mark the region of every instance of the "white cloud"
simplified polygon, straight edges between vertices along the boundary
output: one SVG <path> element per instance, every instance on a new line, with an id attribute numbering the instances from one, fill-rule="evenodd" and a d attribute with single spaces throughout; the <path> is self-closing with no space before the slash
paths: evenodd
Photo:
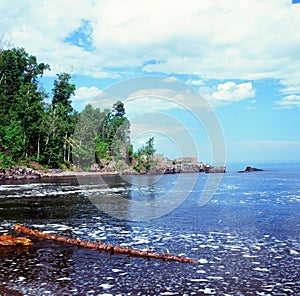
<path id="1" fill-rule="evenodd" d="M 153 89 L 142 89 L 137 91 L 130 94 L 127 99 L 125 104 L 127 109 L 130 114 L 138 114 L 146 112 L 156 112 L 166 110 L 175 109 L 175 108 L 184 110 L 188 111 L 192 111 L 196 109 L 210 109 L 209 103 L 198 93 L 191 89 L 187 88 L 180 90 L 165 88 L 155 88 Z"/>
<path id="2" fill-rule="evenodd" d="M 300 108 L 300 95 L 288 95 L 290 96 L 283 97 L 281 100 L 275 102 L 277 106 L 278 104 L 279 108 L 290 109 L 296 107 Z"/>
<path id="3" fill-rule="evenodd" d="M 223 84 L 219 84 L 217 87 L 217 91 L 212 93 L 212 100 L 215 100 L 223 102 L 237 102 L 245 99 L 254 97 L 255 95 L 255 90 L 254 90 L 251 82 L 237 84 L 234 82 L 230 81 Z"/>
<path id="4" fill-rule="evenodd" d="M 178 79 L 176 77 L 172 76 L 173 77 L 167 77 L 162 79 L 163 82 L 168 83 L 178 82 Z"/>
<path id="5" fill-rule="evenodd" d="M 283 88 L 280 89 L 280 92 L 286 94 L 299 94 L 300 92 L 300 83 L 298 77 L 300 77 L 300 72 L 298 76 L 298 74 L 293 77 L 289 77 L 286 79 L 281 80 L 280 82 L 283 87 Z M 295 70 L 296 71 L 299 69 Z"/>
<path id="6" fill-rule="evenodd" d="M 75 91 L 75 95 L 72 99 L 72 100 L 75 110 L 80 111 L 88 104 L 92 104 L 95 108 L 99 108 L 102 110 L 106 108 L 107 107 L 110 109 L 112 105 L 111 103 L 108 107 L 107 104 L 95 104 L 95 98 L 100 95 L 101 95 L 102 91 L 98 87 L 92 86 L 90 87 L 80 87 Z"/>
<path id="7" fill-rule="evenodd" d="M 196 86 L 202 86 L 204 85 L 204 81 L 201 79 L 196 80 L 198 79 L 189 79 L 185 82 L 188 84 Z"/>
<path id="8" fill-rule="evenodd" d="M 72 99 L 75 100 L 84 100 L 88 101 L 93 99 L 103 91 L 98 88 L 99 87 L 92 86 L 90 87 L 80 87 L 76 90 L 75 95 L 76 96 Z"/>
<path id="9" fill-rule="evenodd" d="M 156 0 L 150 1 L 130 0 L 126 1 L 112 0 L 75 2 L 71 1 L 27 1 L 19 1 L 17 6 L 13 1 L 0 1 L 0 36 L 5 33 L 5 38 L 12 41 L 17 46 L 25 47 L 29 53 L 36 55 L 39 60 L 50 64 L 53 69 L 52 76 L 61 64 L 72 66 L 73 72 L 98 77 L 117 77 L 129 67 L 134 70 L 137 66 L 147 72 L 176 73 L 197 75 L 202 78 L 223 79 L 231 80 L 236 79 L 248 80 L 266 78 L 281 79 L 288 95 L 291 87 L 299 89 L 300 73 L 299 45 L 300 37 L 298 30 L 300 26 L 300 6 L 291 4 L 291 0 L 278 0 L 229 1 L 223 0 L 210 1 Z M 81 48 L 67 43 L 63 40 L 80 26 L 82 19 L 88 20 L 92 28 L 90 32 L 93 51 L 88 52 Z M 155 63 L 146 63 L 153 60 L 161 62 Z M 189 81 L 195 85 L 201 82 Z"/>
<path id="10" fill-rule="evenodd" d="M 231 81 L 226 82 L 215 86 L 204 86 L 200 87 L 199 92 L 205 99 L 208 102 L 214 107 L 216 107 L 230 104 L 241 101 L 246 99 L 255 97 L 255 90 L 251 82 L 238 83 Z M 256 103 L 256 100 L 251 99 L 248 103 L 252 104 Z M 253 105 L 251 108 L 253 109 Z"/>

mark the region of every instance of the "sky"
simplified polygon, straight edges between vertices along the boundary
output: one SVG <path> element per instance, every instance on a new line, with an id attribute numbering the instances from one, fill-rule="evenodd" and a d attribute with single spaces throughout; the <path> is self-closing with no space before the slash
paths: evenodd
<path id="1" fill-rule="evenodd" d="M 24 47 L 28 53 L 37 57 L 39 62 L 48 63 L 51 68 L 40 80 L 40 84 L 50 95 L 56 73 L 67 72 L 72 75 L 72 81 L 76 86 L 76 94 L 72 99 L 74 108 L 80 112 L 88 102 L 102 109 L 111 108 L 118 98 L 125 103 L 126 113 L 132 124 L 131 140 L 136 148 L 144 144 L 149 137 L 154 136 L 157 151 L 171 158 L 186 156 L 195 156 L 206 162 L 240 162 L 250 165 L 256 163 L 300 161 L 300 0 L 263 0 L 241 1 L 217 0 L 213 1 L 183 0 L 132 0 L 42 1 L 24 0 L 14 1 L 0 0 L 0 44 L 2 48 Z"/>

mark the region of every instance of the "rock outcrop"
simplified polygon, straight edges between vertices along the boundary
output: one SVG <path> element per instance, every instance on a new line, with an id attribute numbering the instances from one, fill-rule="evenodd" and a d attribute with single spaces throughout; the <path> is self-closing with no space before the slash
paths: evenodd
<path id="1" fill-rule="evenodd" d="M 144 166 L 138 171 L 134 169 L 134 166 L 129 166 L 124 160 L 108 160 L 104 159 L 97 163 L 93 163 L 90 168 L 90 173 L 113 174 L 143 175 L 155 175 L 185 173 L 197 173 L 201 172 L 210 173 L 226 173 L 226 167 L 224 166 L 217 167 L 209 165 L 203 162 L 198 162 L 196 157 L 185 157 L 173 160 L 171 160 L 161 155 L 154 155 L 150 166 L 147 170 Z M 13 167 L 5 169 L 0 168 L 0 181 L 11 180 L 34 179 L 39 179 L 43 177 L 66 177 L 75 176 L 83 172 L 81 170 L 65 171 L 61 169 L 49 169 L 45 172 L 39 169 L 34 169 L 21 166 L 13 166 Z"/>
<path id="2" fill-rule="evenodd" d="M 212 173 L 225 173 L 227 167 L 223 166 L 219 167 L 214 167 L 207 164 L 203 162 L 199 162 L 196 157 L 185 157 L 173 160 L 167 158 L 160 155 L 154 155 L 153 162 L 157 164 L 153 165 L 147 173 L 150 174 L 165 174 L 188 173 L 197 173 L 201 172 Z"/>
<path id="3" fill-rule="evenodd" d="M 169 159 L 161 155 L 154 155 L 152 162 L 153 163 L 149 170 L 147 171 L 145 170 L 141 173 L 154 175 L 157 174 L 166 174 L 187 173 L 196 173 L 204 171 L 206 168 L 206 164 L 197 161 L 196 158 L 183 158 L 172 160 Z"/>
<path id="4" fill-rule="evenodd" d="M 250 172 L 263 171 L 263 169 L 259 169 L 254 167 L 247 166 L 244 171 L 237 171 L 240 173 Z"/>
<path id="5" fill-rule="evenodd" d="M 32 179 L 38 179 L 42 177 L 42 173 L 36 170 L 30 168 L 19 166 L 15 166 L 6 169 L 0 168 L 0 180 L 13 180 Z"/>
<path id="6" fill-rule="evenodd" d="M 139 172 L 134 170 L 134 166 L 129 166 L 125 161 L 119 160 L 118 161 L 101 159 L 99 163 L 92 164 L 90 170 L 93 172 L 99 172 L 103 173 L 118 172 L 122 174 L 128 174 L 153 175 L 185 173 L 197 173 L 201 172 L 212 173 L 226 173 L 226 166 L 214 167 L 216 166 L 211 166 L 203 162 L 199 162 L 196 157 L 183 157 L 175 160 L 171 160 L 164 156 L 159 154 L 155 154 L 152 159 L 150 168 L 148 169 L 142 167 Z"/>
<path id="7" fill-rule="evenodd" d="M 205 172 L 208 173 L 225 173 L 226 171 L 226 166 L 217 166 L 219 167 L 208 166 L 208 167 Z"/>

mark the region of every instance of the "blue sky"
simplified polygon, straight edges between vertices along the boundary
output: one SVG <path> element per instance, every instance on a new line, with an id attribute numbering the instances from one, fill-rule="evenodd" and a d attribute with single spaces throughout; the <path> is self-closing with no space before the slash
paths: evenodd
<path id="1" fill-rule="evenodd" d="M 221 126 L 226 146 L 226 161 L 250 164 L 262 162 L 279 162 L 300 161 L 300 33 L 300 3 L 294 0 L 212 1 L 183 0 L 168 1 L 109 0 L 89 1 L 18 1 L 18 5 L 10 1 L 0 0 L 0 38 L 2 47 L 16 46 L 23 47 L 31 54 L 36 55 L 41 62 L 50 63 L 51 69 L 39 82 L 50 94 L 56 72 L 69 72 L 77 88 L 73 102 L 76 109 L 81 110 L 87 102 L 94 102 L 102 109 L 111 107 L 116 98 L 115 91 L 126 104 L 128 117 L 133 121 L 133 141 L 136 147 L 144 143 L 148 136 L 155 135 L 157 150 L 172 158 L 196 153 L 200 160 L 211 162 L 213 157 L 214 131 L 193 118 L 193 113 L 202 108 L 200 96 L 211 107 Z M 182 152 L 184 142 L 195 150 Z M 158 79 L 152 81 L 153 74 L 166 82 L 159 85 Z M 174 100 L 173 104 L 165 104 L 166 100 Z M 138 77 L 150 77 L 145 80 Z"/>

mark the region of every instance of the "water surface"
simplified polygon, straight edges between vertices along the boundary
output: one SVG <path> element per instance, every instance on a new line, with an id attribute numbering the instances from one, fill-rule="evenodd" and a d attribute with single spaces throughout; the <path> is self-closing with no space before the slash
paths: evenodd
<path id="1" fill-rule="evenodd" d="M 115 198 L 120 196 L 130 200 L 140 199 L 149 200 L 163 197 L 165 191 L 171 191 L 178 177 L 177 175 L 165 175 L 156 182 L 148 182 L 147 176 L 136 177 L 141 179 L 133 185 L 118 177 L 109 177 L 104 180 L 108 186 L 92 184 L 79 185 L 76 178 L 8 183 L 0 183 L 0 232 L 8 232 L 14 234 L 12 230 L 15 223 L 20 223 L 38 230 L 51 232 L 80 239 L 97 241 L 142 249 L 149 247 L 158 253 L 168 252 L 198 260 L 198 264 L 188 264 L 130 257 L 74 247 L 55 242 L 33 239 L 34 245 L 28 248 L 9 249 L 0 248 L 0 287 L 14 295 L 297 295 L 300 291 L 300 166 L 289 167 L 270 166 L 267 171 L 241 174 L 234 172 L 226 172 L 218 190 L 205 206 L 199 207 L 198 202 L 208 175 L 199 173 L 196 185 L 186 200 L 177 208 L 169 214 L 155 220 L 138 222 L 122 220 L 110 216 L 98 209 L 88 198 L 92 195 Z M 195 175 L 185 174 L 187 181 Z M 182 186 L 183 194 L 186 187 Z"/>

